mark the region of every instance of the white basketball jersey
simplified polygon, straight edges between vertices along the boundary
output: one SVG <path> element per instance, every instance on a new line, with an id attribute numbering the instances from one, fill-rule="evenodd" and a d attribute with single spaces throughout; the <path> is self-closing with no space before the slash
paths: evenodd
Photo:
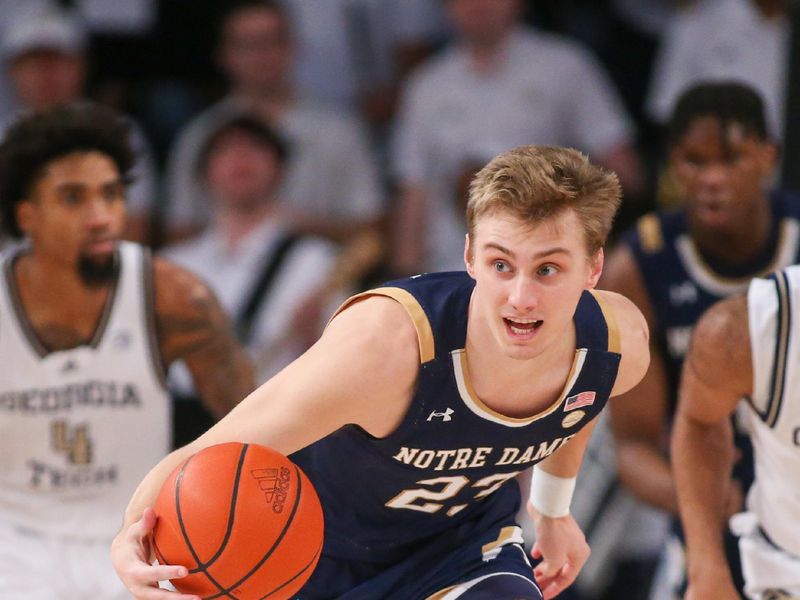
<path id="1" fill-rule="evenodd" d="M 12 271 L 13 254 L 3 259 L 0 286 L 0 452 L 0 518 L 31 530 L 59 536 L 82 537 L 112 537 L 120 527 L 124 509 L 138 482 L 169 451 L 171 407 L 164 385 L 155 341 L 151 265 L 148 251 L 133 243 L 121 243 L 118 250 L 119 274 L 92 340 L 88 344 L 69 350 L 48 353 L 36 337 L 21 306 Z"/>
<path id="2" fill-rule="evenodd" d="M 748 418 L 755 455 L 756 480 L 748 495 L 748 509 L 757 515 L 763 530 L 772 541 L 788 552 L 800 556 L 800 266 L 792 266 L 775 273 L 770 279 L 753 279 L 748 292 L 749 329 L 753 359 L 754 386 Z"/>

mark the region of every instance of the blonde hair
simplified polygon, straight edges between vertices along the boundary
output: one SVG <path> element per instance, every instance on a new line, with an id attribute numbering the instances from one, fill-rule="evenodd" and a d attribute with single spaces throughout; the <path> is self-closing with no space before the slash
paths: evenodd
<path id="1" fill-rule="evenodd" d="M 495 157 L 475 175 L 470 185 L 466 217 L 470 238 L 474 239 L 476 222 L 484 215 L 505 212 L 532 226 L 572 209 L 583 226 L 586 246 L 591 256 L 601 249 L 607 238 L 616 212 L 621 201 L 621 190 L 617 176 L 612 172 L 592 164 L 586 156 L 576 150 L 568 148 L 529 145 L 511 149 Z"/>

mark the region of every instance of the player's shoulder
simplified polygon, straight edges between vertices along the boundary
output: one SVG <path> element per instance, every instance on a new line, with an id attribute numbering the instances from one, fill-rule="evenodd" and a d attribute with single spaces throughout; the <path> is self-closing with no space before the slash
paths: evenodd
<path id="1" fill-rule="evenodd" d="M 694 354 L 695 360 L 713 354 L 724 353 L 726 359 L 732 359 L 740 346 L 745 345 L 749 348 L 749 330 L 748 299 L 746 294 L 738 294 L 718 301 L 714 304 L 703 314 L 695 325 L 690 352 Z"/>
<path id="2" fill-rule="evenodd" d="M 715 389 L 726 389 L 742 394 L 750 394 L 753 384 L 752 359 L 748 315 L 747 295 L 741 294 L 721 300 L 710 307 L 697 322 L 693 331 L 691 344 L 685 362 L 685 369 L 690 368 L 695 374 L 701 374 L 705 384 Z"/>
<path id="3" fill-rule="evenodd" d="M 420 362 L 422 344 L 418 324 L 406 305 L 391 296 L 371 290 L 348 299 L 335 313 L 329 322 L 322 339 L 344 350 L 347 349 L 359 355 L 363 353 L 390 358 L 392 363 L 402 369 L 412 368 L 416 370 Z"/>
<path id="4" fill-rule="evenodd" d="M 178 265 L 170 260 L 156 256 L 152 261 L 154 292 L 154 307 L 157 316 L 167 313 L 182 313 L 188 315 L 213 305 L 217 303 L 216 297 L 210 286 L 200 277 L 188 269 Z"/>
<path id="5" fill-rule="evenodd" d="M 669 209 L 660 211 L 654 211 L 640 216 L 630 228 L 622 234 L 621 239 L 622 245 L 629 247 L 641 255 L 658 255 L 668 249 L 676 237 L 686 232 L 686 219 L 685 212 L 681 209 Z"/>
<path id="6" fill-rule="evenodd" d="M 680 228 L 681 217 L 678 213 L 652 212 L 640 217 L 634 225 L 623 233 L 607 254 L 603 270 L 601 282 L 602 287 L 623 292 L 639 305 L 649 302 L 648 281 L 647 273 L 672 263 L 676 233 Z"/>
<path id="7" fill-rule="evenodd" d="M 643 377 L 649 365 L 650 360 L 649 347 L 649 329 L 645 318 L 635 303 L 621 294 L 605 290 L 598 290 L 594 292 L 598 300 L 605 306 L 610 327 L 616 327 L 619 339 L 619 349 L 621 356 L 620 366 L 616 384 L 612 393 L 616 395 L 623 393 L 636 385 Z"/>
<path id="8" fill-rule="evenodd" d="M 642 343 L 647 345 L 649 338 L 648 325 L 641 311 L 635 303 L 625 296 L 619 293 L 607 290 L 595 290 L 594 294 L 608 309 L 612 314 L 620 334 L 621 341 L 628 341 L 632 343 Z"/>

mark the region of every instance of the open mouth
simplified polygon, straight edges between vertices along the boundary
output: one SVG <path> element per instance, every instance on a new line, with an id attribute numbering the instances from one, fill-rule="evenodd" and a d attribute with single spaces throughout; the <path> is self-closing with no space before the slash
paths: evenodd
<path id="1" fill-rule="evenodd" d="M 515 335 L 527 335 L 532 333 L 539 329 L 543 323 L 543 320 L 531 319 L 522 319 L 514 318 L 516 319 L 503 318 L 504 321 L 508 329 Z"/>
<path id="2" fill-rule="evenodd" d="M 711 218 L 724 216 L 727 212 L 729 204 L 724 198 L 711 197 L 698 200 L 695 207 L 696 211 L 703 217 L 711 217 Z"/>

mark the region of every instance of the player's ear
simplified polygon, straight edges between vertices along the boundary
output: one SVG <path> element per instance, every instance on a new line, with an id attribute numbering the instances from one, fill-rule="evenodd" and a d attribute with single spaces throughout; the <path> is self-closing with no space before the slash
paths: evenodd
<path id="1" fill-rule="evenodd" d="M 777 165 L 781 157 L 781 149 L 778 144 L 770 141 L 763 144 L 761 151 L 761 164 L 764 176 L 763 177 L 764 181 L 767 182 L 773 177 Z"/>
<path id="2" fill-rule="evenodd" d="M 587 284 L 587 289 L 595 288 L 602 273 L 604 262 L 604 251 L 601 247 L 595 254 L 594 256 L 589 259 L 589 270 Z"/>
<path id="3" fill-rule="evenodd" d="M 474 269 L 474 254 L 472 248 L 471 241 L 469 232 L 465 235 L 464 254 L 464 260 L 467 272 L 471 277 L 475 278 Z"/>
<path id="4" fill-rule="evenodd" d="M 27 235 L 31 232 L 35 219 L 35 212 L 36 208 L 31 200 L 22 200 L 15 206 L 15 215 L 18 228 Z"/>

